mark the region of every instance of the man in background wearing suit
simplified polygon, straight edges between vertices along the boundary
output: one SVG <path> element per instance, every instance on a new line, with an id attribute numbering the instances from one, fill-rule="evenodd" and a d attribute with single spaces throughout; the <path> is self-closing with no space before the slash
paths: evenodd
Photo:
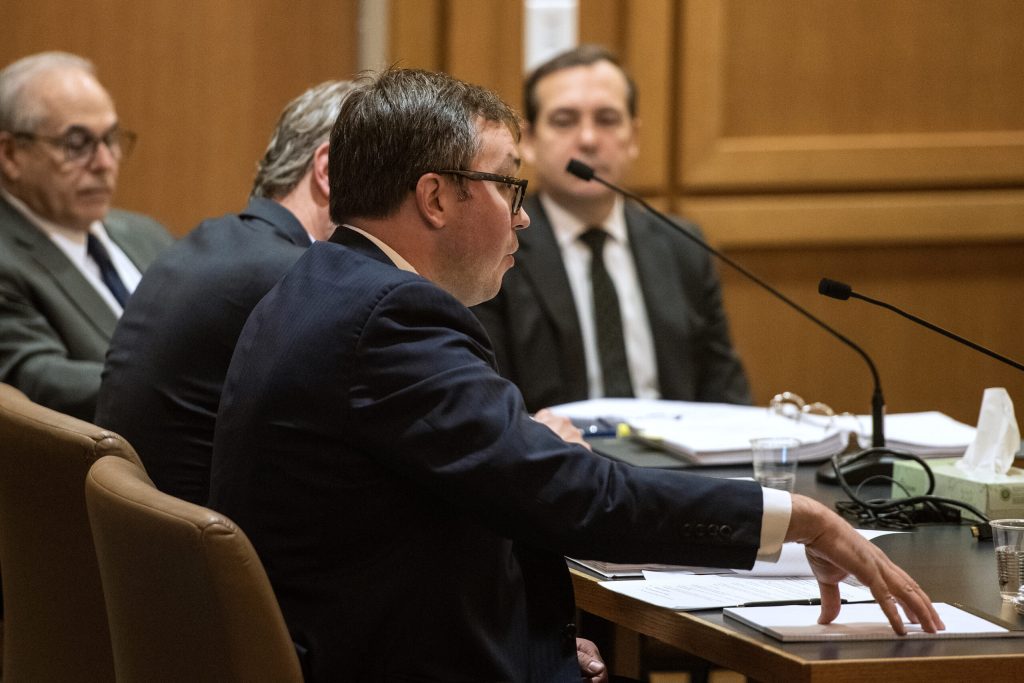
<path id="1" fill-rule="evenodd" d="M 26 57 L 0 70 L 0 380 L 16 386 L 33 400 L 51 408 L 89 421 L 93 417 L 104 355 L 122 308 L 148 265 L 172 239 L 163 228 L 146 216 L 110 209 L 121 160 L 130 152 L 135 136 L 121 128 L 111 97 L 97 80 L 92 63 L 72 54 L 49 52 Z"/>
<path id="2" fill-rule="evenodd" d="M 519 386 L 530 409 L 601 396 L 630 396 L 681 400 L 749 403 L 751 399 L 745 373 L 730 341 L 717 272 L 706 251 L 599 183 L 580 180 L 564 170 L 572 157 L 593 166 L 601 177 L 620 185 L 638 152 L 635 85 L 612 54 L 598 46 L 582 46 L 552 58 L 529 75 L 524 86 L 526 124 L 523 135 L 523 156 L 533 167 L 542 192 L 527 199 L 526 208 L 532 219 L 531 228 L 521 235 L 516 268 L 508 274 L 498 297 L 474 309 L 495 345 L 499 371 Z M 596 247 L 615 291 L 594 297 L 590 271 Z"/>
<path id="3" fill-rule="evenodd" d="M 261 557 L 311 681 L 515 681 L 519 683 L 561 683 L 608 680 L 591 644 L 575 640 L 573 593 L 564 555 L 620 561 L 750 567 L 757 557 L 776 557 L 784 540 L 804 541 L 821 588 L 823 621 L 839 614 L 838 580 L 850 572 L 871 589 L 896 630 L 903 630 L 896 600 L 929 631 L 942 627 L 932 605 L 915 582 L 833 512 L 806 497 L 761 488 L 753 482 L 631 467 L 594 454 L 529 417 L 517 387 L 496 373 L 488 336 L 467 307 L 492 298 L 515 259 L 518 233 L 531 222 L 521 205 L 526 182 L 517 178 L 519 125 L 516 114 L 491 92 L 441 74 L 392 68 L 348 95 L 332 133 L 329 160 L 331 218 L 339 225 L 330 242 L 313 244 L 254 309 L 239 338 L 226 379 L 216 427 L 210 503 L 244 528 Z"/>
<path id="4" fill-rule="evenodd" d="M 135 447 L 158 489 L 204 506 L 207 501 L 215 419 L 225 375 L 239 334 L 251 309 L 314 240 L 327 240 L 334 229 L 328 213 L 327 140 L 343 100 L 353 86 L 349 81 L 329 81 L 308 90 L 286 106 L 258 168 L 249 203 L 243 212 L 205 221 L 163 254 L 146 273 L 115 331 L 104 371 L 95 422 L 121 434 Z"/>

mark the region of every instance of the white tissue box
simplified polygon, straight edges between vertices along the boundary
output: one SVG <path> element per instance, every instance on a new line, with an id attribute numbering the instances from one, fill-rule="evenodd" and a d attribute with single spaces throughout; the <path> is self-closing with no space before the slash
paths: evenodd
<path id="1" fill-rule="evenodd" d="M 1007 474 L 996 477 L 990 482 L 976 481 L 968 478 L 965 472 L 956 467 L 955 463 L 959 458 L 928 459 L 935 479 L 935 488 L 932 495 L 958 500 L 976 507 L 992 519 L 1007 518 L 1024 518 L 1024 469 L 1011 467 Z M 892 490 L 892 498 L 922 495 L 926 493 L 928 481 L 926 474 L 917 463 L 907 460 L 895 460 L 893 478 L 907 489 L 906 493 L 894 483 Z"/>

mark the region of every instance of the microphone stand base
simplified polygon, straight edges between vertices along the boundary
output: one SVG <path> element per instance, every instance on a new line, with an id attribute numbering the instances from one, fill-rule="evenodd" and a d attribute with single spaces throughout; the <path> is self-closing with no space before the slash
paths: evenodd
<path id="1" fill-rule="evenodd" d="M 893 471 L 893 457 L 886 455 L 857 459 L 859 454 L 843 457 L 840 463 L 840 471 L 847 484 L 855 486 L 872 477 L 892 477 Z M 831 461 L 827 461 L 818 468 L 816 475 L 816 480 L 821 483 L 832 485 L 840 485 Z"/>

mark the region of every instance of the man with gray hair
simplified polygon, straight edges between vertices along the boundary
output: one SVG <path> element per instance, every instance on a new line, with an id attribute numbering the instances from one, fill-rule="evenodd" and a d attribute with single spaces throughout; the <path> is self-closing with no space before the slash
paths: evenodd
<path id="1" fill-rule="evenodd" d="M 124 436 L 135 447 L 155 484 L 163 491 L 199 504 L 206 504 L 215 420 L 223 382 L 239 333 L 252 308 L 314 240 L 328 240 L 334 228 L 328 212 L 327 156 L 330 131 L 341 105 L 352 86 L 348 81 L 328 81 L 307 91 L 287 105 L 258 168 L 250 200 L 243 212 L 205 221 L 158 259 L 142 280 L 114 335 L 103 376 L 95 422 Z"/>
<path id="2" fill-rule="evenodd" d="M 92 419 L 104 356 L 122 308 L 148 265 L 172 239 L 155 221 L 138 214 L 110 209 L 120 163 L 130 152 L 135 136 L 121 127 L 112 99 L 96 78 L 95 68 L 88 60 L 68 53 L 48 52 L 25 57 L 0 70 L 0 381 L 14 385 L 38 403 L 79 418 Z"/>

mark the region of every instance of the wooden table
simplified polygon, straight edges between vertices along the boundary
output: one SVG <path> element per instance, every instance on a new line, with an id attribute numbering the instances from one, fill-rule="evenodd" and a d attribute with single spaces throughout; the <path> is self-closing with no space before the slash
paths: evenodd
<path id="1" fill-rule="evenodd" d="M 878 680 L 886 683 L 946 681 L 975 681 L 979 683 L 1002 681 L 1024 681 L 1024 638 L 867 641 L 784 643 L 723 617 L 721 610 L 675 613 L 602 588 L 596 577 L 571 569 L 578 607 L 637 633 L 644 634 L 759 681 L 849 683 Z M 993 544 L 974 540 L 966 526 L 921 527 L 916 532 L 883 536 L 875 541 L 898 564 L 908 570 L 936 602 L 956 602 L 1001 619 L 1024 630 L 1024 619 L 998 597 Z M 801 466 L 796 490 L 829 502 L 843 497 L 840 490 L 815 483 L 812 466 Z M 714 475 L 744 476 L 744 467 L 707 471 Z"/>

